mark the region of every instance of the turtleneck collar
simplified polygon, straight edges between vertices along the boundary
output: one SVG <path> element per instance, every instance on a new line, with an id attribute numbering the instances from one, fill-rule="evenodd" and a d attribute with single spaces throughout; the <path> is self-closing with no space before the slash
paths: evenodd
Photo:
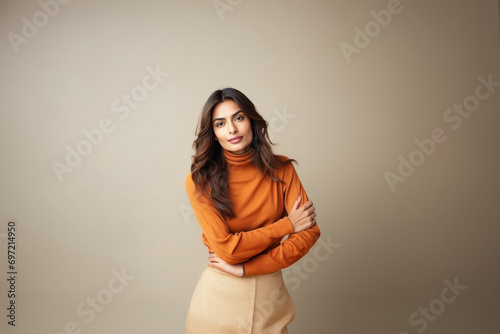
<path id="1" fill-rule="evenodd" d="M 231 177 L 243 178 L 247 177 L 254 176 L 256 172 L 256 168 L 253 162 L 253 157 L 256 149 L 252 146 L 249 151 L 242 154 L 236 154 L 223 148 L 222 149 L 223 155 L 228 165 L 229 173 Z"/>
<path id="2" fill-rule="evenodd" d="M 252 146 L 251 146 L 249 151 L 245 153 L 241 154 L 236 154 L 223 148 L 222 147 L 222 151 L 226 160 L 229 164 L 238 165 L 246 164 L 252 161 L 253 155 L 255 151 L 254 147 Z"/>

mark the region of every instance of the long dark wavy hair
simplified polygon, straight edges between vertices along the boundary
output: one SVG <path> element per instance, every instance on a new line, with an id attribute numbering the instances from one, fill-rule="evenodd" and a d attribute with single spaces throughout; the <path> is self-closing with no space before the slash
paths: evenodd
<path id="1" fill-rule="evenodd" d="M 250 145 L 255 149 L 252 162 L 265 176 L 282 183 L 284 182 L 276 177 L 276 170 L 292 162 L 298 163 L 295 159 L 287 159 L 283 156 L 275 155 L 272 151 L 271 145 L 277 145 L 270 140 L 267 129 L 269 124 L 264 120 L 248 97 L 238 90 L 233 88 L 226 88 L 221 90 L 217 90 L 210 95 L 202 110 L 195 133 L 197 137 L 192 144 L 196 154 L 192 155 L 191 172 L 192 178 L 195 185 L 197 197 L 204 195 L 210 198 L 222 217 L 235 218 L 229 193 L 227 164 L 220 143 L 216 139 L 212 126 L 212 119 L 213 111 L 217 105 L 226 100 L 233 100 L 250 120 L 253 138 Z"/>

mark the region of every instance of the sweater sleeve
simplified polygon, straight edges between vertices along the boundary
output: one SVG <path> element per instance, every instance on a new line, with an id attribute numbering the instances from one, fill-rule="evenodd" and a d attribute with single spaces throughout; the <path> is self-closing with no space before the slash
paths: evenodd
<path id="1" fill-rule="evenodd" d="M 244 263 L 246 276 L 264 274 L 278 271 L 292 265 L 300 259 L 309 251 L 319 238 L 321 233 L 317 223 L 309 229 L 296 233 L 291 233 L 286 240 L 282 241 L 280 245 L 268 251 L 256 256 Z M 288 214 L 299 194 L 302 198 L 299 207 L 309 200 L 292 163 L 285 168 L 284 179 L 286 185 L 284 189 L 284 203 Z"/>
<path id="2" fill-rule="evenodd" d="M 287 234 L 293 233 L 294 229 L 288 217 L 284 217 L 272 224 L 249 231 L 243 232 L 231 233 L 227 224 L 211 201 L 208 202 L 195 197 L 195 186 L 190 172 L 185 181 L 185 185 L 186 191 L 195 215 L 205 237 L 217 256 L 229 264 L 235 264 L 247 261 L 254 256 L 262 252 L 275 242 L 280 240 Z"/>

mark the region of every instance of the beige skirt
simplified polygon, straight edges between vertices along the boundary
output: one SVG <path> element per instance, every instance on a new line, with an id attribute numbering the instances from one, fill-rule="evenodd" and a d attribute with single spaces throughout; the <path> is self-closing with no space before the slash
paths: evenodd
<path id="1" fill-rule="evenodd" d="M 185 321 L 187 334 L 266 334 L 288 334 L 287 325 L 295 319 L 295 309 L 289 293 L 284 283 L 281 271 L 273 273 L 246 277 L 238 277 L 227 273 L 217 268 L 207 266 L 202 273 L 195 288 Z"/>

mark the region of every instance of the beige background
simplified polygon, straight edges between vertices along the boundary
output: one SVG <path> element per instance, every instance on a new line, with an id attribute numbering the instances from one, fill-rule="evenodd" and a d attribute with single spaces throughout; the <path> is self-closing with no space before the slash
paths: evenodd
<path id="1" fill-rule="evenodd" d="M 375 20 L 370 11 L 387 10 L 388 1 L 222 1 L 228 10 L 219 16 L 212 1 L 74 1 L 59 5 L 58 11 L 44 23 L 38 1 L 1 1 L 0 6 L 0 69 L 0 203 L 1 333 L 60 333 L 74 325 L 83 333 L 183 333 L 185 316 L 197 279 L 207 263 L 207 252 L 200 239 L 201 231 L 191 211 L 183 183 L 189 170 L 195 126 L 203 104 L 212 91 L 229 85 L 245 92 L 272 126 L 272 136 L 278 143 L 274 152 L 298 159 L 298 174 L 317 211 L 322 237 L 308 255 L 283 273 L 298 312 L 290 333 L 443 333 L 498 333 L 500 329 L 499 244 L 499 124 L 500 86 L 456 129 L 442 118 L 447 109 L 473 95 L 480 76 L 500 82 L 498 1 L 488 0 L 405 0 L 389 24 L 372 34 L 370 43 L 347 61 L 340 47 L 341 42 L 354 45 L 355 29 Z M 399 154 L 406 159 L 418 148 L 413 141 L 429 138 L 434 128 L 442 128 L 447 139 L 392 192 L 383 174 L 387 171 L 397 174 Z M 17 327 L 7 326 L 6 237 L 8 220 L 17 222 Z M 86 139 L 81 131 L 95 129 L 106 118 L 114 127 L 60 183 L 51 164 L 65 164 L 67 146 L 74 149 Z M 124 94 L 138 93 L 148 67 L 169 73 L 123 120 L 110 106 Z M 41 27 L 15 49 L 7 36 L 22 35 L 23 17 L 32 22 L 34 14 Z M 445 280 L 455 281 L 466 287 L 451 303 L 440 302 Z M 96 297 L 105 304 L 90 322 L 89 303 Z M 113 280 L 113 270 L 135 277 L 122 286 Z M 436 312 L 429 321 L 417 312 L 430 306 Z M 408 317 L 417 311 L 413 325 Z M 445 289 L 447 299 L 454 295 Z"/>

